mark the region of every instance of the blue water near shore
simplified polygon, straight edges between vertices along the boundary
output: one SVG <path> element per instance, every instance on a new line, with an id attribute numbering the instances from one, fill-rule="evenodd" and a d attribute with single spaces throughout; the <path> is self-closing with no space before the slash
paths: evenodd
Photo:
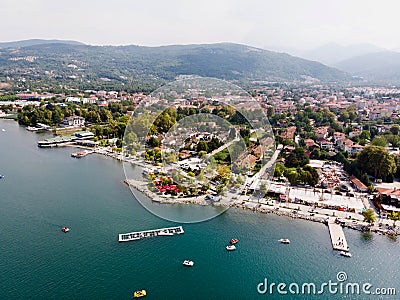
<path id="1" fill-rule="evenodd" d="M 314 282 L 318 285 L 329 280 L 336 281 L 337 272 L 346 272 L 349 282 L 370 283 L 375 287 L 395 287 L 400 294 L 400 248 L 399 241 L 383 236 L 366 234 L 344 229 L 353 257 L 348 259 L 332 251 L 327 227 L 322 224 L 232 209 L 209 221 L 193 224 L 183 224 L 185 235 L 153 238 L 127 243 L 117 243 L 118 233 L 179 225 L 156 217 L 143 208 L 123 182 L 124 175 L 121 163 L 103 156 L 91 155 L 81 159 L 70 158 L 73 148 L 39 149 L 35 142 L 42 136 L 27 131 L 12 121 L 0 121 L 0 142 L 0 173 L 6 176 L 0 180 L 0 299 L 131 299 L 133 290 L 145 288 L 148 293 L 147 299 L 379 299 L 375 296 L 333 295 L 326 292 L 320 296 L 301 296 L 270 294 L 260 295 L 257 291 L 257 284 L 267 278 L 269 282 L 299 283 Z M 177 215 L 184 214 L 189 210 L 201 213 L 202 207 L 192 206 L 167 206 L 166 209 L 175 210 Z M 226 252 L 225 247 L 232 237 L 238 237 L 239 241 L 236 252 Z M 192 269 L 181 266 L 183 259 L 191 259 L 196 263 Z M 284 245 L 277 242 L 282 236 L 291 239 L 291 245 Z M 62 225 L 68 225 L 72 230 L 66 234 L 60 231 Z M 398 299 L 399 295 L 382 297 L 380 299 Z"/>

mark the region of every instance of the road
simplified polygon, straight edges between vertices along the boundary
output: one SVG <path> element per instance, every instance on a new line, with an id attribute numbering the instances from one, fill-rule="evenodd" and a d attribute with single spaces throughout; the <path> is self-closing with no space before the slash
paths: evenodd
<path id="1" fill-rule="evenodd" d="M 212 156 L 221 151 L 232 145 L 234 143 L 241 140 L 239 139 L 241 138 L 237 137 L 236 138 L 220 147 L 211 152 L 212 153 L 207 154 L 207 158 Z"/>

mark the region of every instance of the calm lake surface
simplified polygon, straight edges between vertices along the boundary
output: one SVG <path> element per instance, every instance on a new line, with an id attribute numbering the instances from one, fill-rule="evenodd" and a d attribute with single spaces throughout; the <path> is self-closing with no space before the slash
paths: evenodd
<path id="1" fill-rule="evenodd" d="M 347 272 L 347 282 L 370 283 L 373 287 L 394 288 L 400 293 L 400 246 L 398 241 L 385 236 L 371 235 L 344 229 L 353 258 L 344 258 L 332 250 L 326 225 L 247 211 L 231 209 L 211 220 L 193 224 L 181 224 L 163 220 L 144 209 L 124 183 L 124 174 L 121 162 L 94 154 L 81 159 L 70 158 L 70 154 L 77 150 L 70 148 L 39 149 L 36 143 L 44 135 L 28 132 L 14 121 L 0 120 L 0 173 L 6 176 L 0 180 L 0 299 L 132 299 L 132 292 L 137 289 L 147 289 L 147 299 L 375 299 L 398 299 L 399 295 L 382 297 L 362 295 L 329 294 L 328 290 L 321 296 L 278 295 L 276 288 L 272 295 L 257 293 L 257 285 L 267 277 L 269 283 L 295 283 L 314 282 L 318 287 L 329 280 L 337 282 L 337 272 Z M 186 234 L 171 237 L 167 236 L 118 244 L 118 233 L 173 226 L 183 225 Z M 170 215 L 201 214 L 205 208 L 194 206 L 164 206 Z M 236 252 L 227 252 L 225 247 L 233 236 L 239 239 Z M 195 261 L 194 268 L 184 268 L 181 263 L 186 259 Z M 277 240 L 284 237 L 291 239 L 291 245 L 280 244 Z M 72 230 L 65 235 L 60 229 L 65 225 Z"/>

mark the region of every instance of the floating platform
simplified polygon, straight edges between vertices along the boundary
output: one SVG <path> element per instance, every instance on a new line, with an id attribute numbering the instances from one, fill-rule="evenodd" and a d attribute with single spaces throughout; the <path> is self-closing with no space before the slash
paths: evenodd
<path id="1" fill-rule="evenodd" d="M 118 241 L 121 242 L 131 241 L 138 240 L 145 238 L 160 236 L 169 236 L 177 234 L 183 234 L 184 232 L 183 228 L 182 226 L 179 226 L 175 227 L 163 228 L 159 229 L 149 230 L 119 234 L 119 238 Z"/>
<path id="2" fill-rule="evenodd" d="M 329 230 L 333 249 L 336 250 L 348 252 L 349 248 L 346 239 L 341 225 L 335 223 L 333 219 L 329 219 L 327 223 Z"/>

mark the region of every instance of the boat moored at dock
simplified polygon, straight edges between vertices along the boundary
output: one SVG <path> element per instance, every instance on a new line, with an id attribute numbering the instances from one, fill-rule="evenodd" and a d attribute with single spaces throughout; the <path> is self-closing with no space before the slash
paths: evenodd
<path id="1" fill-rule="evenodd" d="M 119 242 L 123 242 L 137 240 L 144 238 L 159 236 L 170 236 L 178 234 L 183 234 L 184 232 L 183 228 L 182 226 L 178 226 L 176 227 L 163 228 L 159 229 L 149 230 L 134 232 L 127 233 L 123 234 L 119 234 L 119 238 L 118 240 Z"/>
<path id="2" fill-rule="evenodd" d="M 41 129 L 41 128 L 34 127 L 28 126 L 26 129 L 29 131 L 37 131 Z"/>
<path id="3" fill-rule="evenodd" d="M 349 257 L 353 257 L 352 256 L 350 252 L 342 251 L 340 253 L 341 256 Z"/>
<path id="4" fill-rule="evenodd" d="M 99 143 L 91 141 L 87 141 L 94 137 L 94 134 L 90 132 L 85 131 L 81 131 L 79 132 L 75 132 L 74 135 L 62 136 L 57 136 L 39 141 L 38 142 L 38 146 L 43 148 L 46 147 L 52 147 L 65 146 L 70 144 L 74 144 L 78 143 L 84 145 L 88 143 L 93 146 L 97 145 Z"/>
<path id="5" fill-rule="evenodd" d="M 46 139 L 39 141 L 38 142 L 38 146 L 42 148 L 47 148 L 51 147 L 64 146 L 74 142 L 77 138 L 73 136 L 57 136 L 57 137 Z"/>

